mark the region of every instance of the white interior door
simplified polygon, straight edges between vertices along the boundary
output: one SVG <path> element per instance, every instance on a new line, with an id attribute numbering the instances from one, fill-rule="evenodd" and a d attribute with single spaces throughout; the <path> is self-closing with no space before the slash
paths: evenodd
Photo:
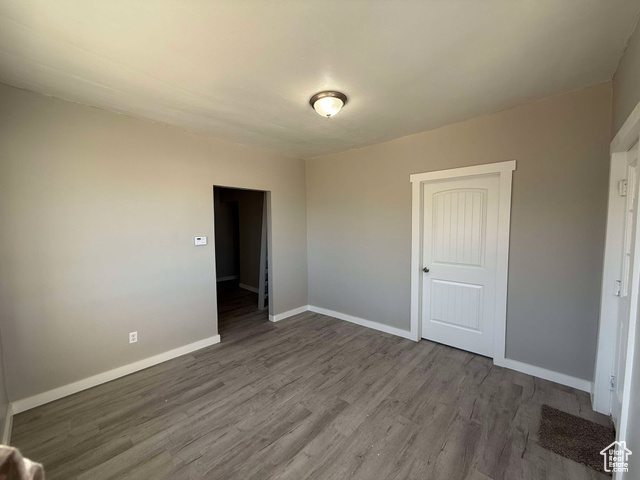
<path id="1" fill-rule="evenodd" d="M 422 337 L 434 341 L 490 357 L 493 357 L 494 327 L 496 304 L 496 276 L 500 175 L 485 175 L 427 182 L 423 184 L 422 276 L 421 289 L 421 311 Z"/>
<path id="2" fill-rule="evenodd" d="M 638 311 L 638 291 L 640 287 L 640 270 L 636 253 L 638 237 L 637 232 L 638 184 L 637 176 L 638 144 L 628 152 L 627 183 L 627 190 L 625 206 L 625 217 L 619 305 L 618 312 L 614 367 L 615 385 L 612 398 L 612 414 L 614 422 L 620 434 L 621 427 L 620 423 L 625 387 L 625 381 L 629 373 L 629 348 L 631 323 L 635 321 Z"/>

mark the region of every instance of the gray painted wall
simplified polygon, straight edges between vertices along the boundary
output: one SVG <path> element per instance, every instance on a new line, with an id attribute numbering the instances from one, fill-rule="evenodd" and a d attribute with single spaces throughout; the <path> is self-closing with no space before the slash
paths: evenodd
<path id="1" fill-rule="evenodd" d="M 640 28 L 636 28 L 630 39 L 612 80 L 613 90 L 612 136 L 614 136 L 622 126 L 633 110 L 640 101 Z"/>
<path id="2" fill-rule="evenodd" d="M 514 159 L 519 163 L 514 173 L 508 303 L 507 357 L 584 379 L 592 379 L 595 358 L 605 226 L 611 113 L 611 84 L 605 84 L 431 131 L 359 149 L 307 161 L 307 207 L 310 304 L 408 330 L 410 323 L 411 191 L 409 174 Z"/>
<path id="3" fill-rule="evenodd" d="M 5 349 L 8 399 L 19 400 L 217 334 L 215 253 L 212 240 L 206 247 L 193 247 L 193 236 L 213 234 L 213 185 L 225 185 L 271 191 L 273 288 L 273 313 L 278 314 L 307 304 L 305 162 L 168 127 L 0 85 L 0 297 L 0 317 Z M 127 334 L 137 329 L 139 342 L 129 346 Z"/>
<path id="4" fill-rule="evenodd" d="M 640 28 L 636 27 L 613 79 L 613 136 L 618 131 L 633 110 L 640 101 Z M 636 454 L 630 456 L 629 472 L 640 472 L 640 456 L 636 453 L 640 451 L 640 328 L 636 328 L 636 348 L 633 363 L 634 367 L 630 379 L 631 385 L 630 408 L 628 424 L 628 438 L 618 440 L 626 440 L 628 448 Z"/>
<path id="5" fill-rule="evenodd" d="M 261 244 L 262 236 L 263 202 L 264 198 L 264 192 L 248 191 L 241 191 L 239 198 L 239 216 L 240 222 L 239 236 L 240 258 L 240 282 L 247 285 L 255 288 L 259 288 Z"/>
<path id="6" fill-rule="evenodd" d="M 7 409 L 9 404 L 6 386 L 5 377 L 5 364 L 3 352 L 2 342 L 2 338 L 0 338 L 0 436 L 1 436 L 5 425 Z"/>
<path id="7" fill-rule="evenodd" d="M 235 276 L 239 278 L 240 271 L 239 262 L 239 253 L 238 242 L 239 232 L 238 203 L 234 201 L 223 201 L 220 197 L 220 188 L 216 187 L 214 189 L 215 246 L 216 268 L 217 279 Z"/>

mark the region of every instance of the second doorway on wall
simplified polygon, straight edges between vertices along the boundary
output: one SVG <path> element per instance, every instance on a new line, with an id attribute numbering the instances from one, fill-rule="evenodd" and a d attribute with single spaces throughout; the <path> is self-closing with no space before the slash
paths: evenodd
<path id="1" fill-rule="evenodd" d="M 216 269 L 219 311 L 227 306 L 232 307 L 242 306 L 247 309 L 265 310 L 269 309 L 269 284 L 268 280 L 269 260 L 268 252 L 267 203 L 266 192 L 214 186 L 215 247 Z"/>

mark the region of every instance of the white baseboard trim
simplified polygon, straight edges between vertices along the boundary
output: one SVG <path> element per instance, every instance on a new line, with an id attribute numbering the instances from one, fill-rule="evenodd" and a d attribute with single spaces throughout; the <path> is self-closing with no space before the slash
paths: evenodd
<path id="1" fill-rule="evenodd" d="M 230 276 L 220 277 L 215 280 L 218 282 L 222 282 L 226 281 L 235 280 L 239 279 L 239 275 L 234 275 Z"/>
<path id="2" fill-rule="evenodd" d="M 247 290 L 254 293 L 259 293 L 259 289 L 255 287 L 246 284 L 240 283 L 239 282 L 239 287 L 243 289 Z"/>
<path id="3" fill-rule="evenodd" d="M 309 311 L 329 316 L 352 323 L 365 327 L 391 334 L 412 340 L 414 340 L 412 333 L 408 330 L 404 330 L 400 329 L 380 323 L 353 316 L 339 312 L 315 306 L 309 305 L 308 307 Z"/>
<path id="4" fill-rule="evenodd" d="M 504 359 L 498 362 L 493 362 L 497 365 L 527 374 L 574 388 L 590 393 L 593 387 L 592 382 L 582 379 L 521 362 L 510 359 Z M 309 305 L 308 310 L 312 312 L 318 313 L 336 318 L 401 337 L 415 341 L 410 331 L 400 329 L 376 322 L 323 308 Z"/>
<path id="5" fill-rule="evenodd" d="M 148 358 L 147 358 L 91 377 L 23 399 L 15 401 L 11 403 L 12 411 L 14 415 L 76 393 L 150 367 L 189 353 L 193 352 L 220 342 L 220 336 L 216 335 Z"/>
<path id="6" fill-rule="evenodd" d="M 273 315 L 269 315 L 269 320 L 272 322 L 277 322 L 298 314 L 306 312 L 310 309 L 308 305 L 305 305 L 279 314 Z"/>
<path id="7" fill-rule="evenodd" d="M 571 376 L 558 372 L 545 369 L 537 366 L 510 359 L 505 359 L 499 362 L 494 362 L 496 365 L 524 373 L 536 377 L 557 383 L 590 393 L 591 393 L 593 386 L 593 382 L 583 379 Z"/>
<path id="8" fill-rule="evenodd" d="M 2 433 L 2 441 L 1 441 L 3 445 L 10 445 L 10 441 L 12 428 L 13 418 L 13 409 L 10 403 L 7 407 L 6 413 L 5 420 Z"/>

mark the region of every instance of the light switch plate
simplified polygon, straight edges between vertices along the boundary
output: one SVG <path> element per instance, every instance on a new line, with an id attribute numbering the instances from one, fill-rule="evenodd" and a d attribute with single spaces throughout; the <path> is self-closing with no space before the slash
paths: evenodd
<path id="1" fill-rule="evenodd" d="M 194 237 L 194 245 L 197 246 L 207 245 L 207 237 L 205 236 L 200 236 L 198 237 Z"/>

